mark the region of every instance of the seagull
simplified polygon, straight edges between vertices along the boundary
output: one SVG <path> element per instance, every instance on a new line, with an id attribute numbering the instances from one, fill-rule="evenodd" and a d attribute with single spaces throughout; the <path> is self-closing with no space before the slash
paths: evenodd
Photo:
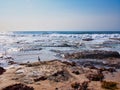
<path id="1" fill-rule="evenodd" d="M 39 56 L 38 55 L 38 60 L 40 63 L 41 60 Z"/>

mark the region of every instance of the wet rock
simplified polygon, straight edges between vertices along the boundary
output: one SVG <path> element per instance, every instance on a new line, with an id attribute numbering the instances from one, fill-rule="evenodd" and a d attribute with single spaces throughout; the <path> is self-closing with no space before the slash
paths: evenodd
<path id="1" fill-rule="evenodd" d="M 107 71 L 112 73 L 117 71 L 116 70 L 115 68 L 107 68 L 109 69 L 105 68 L 101 68 L 97 70 L 101 73 L 104 71 Z"/>
<path id="2" fill-rule="evenodd" d="M 35 46 L 30 46 L 32 47 L 28 47 L 20 49 L 20 51 L 38 51 L 42 50 L 42 48 L 38 46 L 39 47 Z"/>
<path id="3" fill-rule="evenodd" d="M 117 71 L 116 70 L 115 68 L 111 68 L 107 69 L 107 70 L 112 73 Z"/>
<path id="4" fill-rule="evenodd" d="M 89 82 L 88 81 L 84 81 L 81 85 L 80 90 L 88 90 L 88 86 Z"/>
<path id="5" fill-rule="evenodd" d="M 113 67 L 117 69 L 120 69 L 120 63 L 116 64 L 112 64 L 107 66 Z"/>
<path id="6" fill-rule="evenodd" d="M 57 53 L 61 53 L 61 51 L 59 50 L 52 50 L 54 49 L 50 50 L 51 51 Z"/>
<path id="7" fill-rule="evenodd" d="M 120 44 L 120 42 L 118 41 L 106 41 L 102 43 L 104 44 L 102 45 L 106 45 L 104 46 L 108 45 L 109 46 L 113 44 Z"/>
<path id="8" fill-rule="evenodd" d="M 97 68 L 97 72 L 100 73 L 104 72 L 102 71 L 106 71 L 106 70 L 103 66 L 102 68 Z"/>
<path id="9" fill-rule="evenodd" d="M 48 78 L 44 76 L 40 76 L 42 77 L 36 78 L 35 77 L 34 82 L 43 81 L 47 79 Z"/>
<path id="10" fill-rule="evenodd" d="M 28 67 L 33 67 L 38 66 L 42 63 L 38 62 L 40 63 L 36 62 L 34 63 L 26 63 L 25 65 Z"/>
<path id="11" fill-rule="evenodd" d="M 66 53 L 68 54 L 65 54 L 65 58 L 68 59 L 81 59 L 79 58 L 88 59 L 101 59 L 113 57 L 116 58 L 120 58 L 120 54 L 118 52 L 114 51 L 110 51 L 98 50 L 94 50 L 92 51 L 87 51 L 79 52 L 70 54 Z"/>
<path id="12" fill-rule="evenodd" d="M 89 62 L 87 62 L 82 65 L 85 67 L 93 65 Z"/>
<path id="13" fill-rule="evenodd" d="M 83 66 L 90 69 L 97 69 L 93 64 L 88 61 L 89 62 L 84 63 L 84 65 Z"/>
<path id="14" fill-rule="evenodd" d="M 55 90 L 60 90 L 57 88 L 55 88 Z"/>
<path id="15" fill-rule="evenodd" d="M 109 39 L 116 40 L 120 41 L 120 38 L 111 38 Z"/>
<path id="16" fill-rule="evenodd" d="M 65 43 L 62 45 L 60 46 L 63 47 L 70 47 L 72 46 Z"/>
<path id="17" fill-rule="evenodd" d="M 74 62 L 70 62 L 65 61 L 61 62 L 67 65 L 74 66 L 76 66 L 76 63 Z"/>
<path id="18" fill-rule="evenodd" d="M 0 75 L 4 73 L 6 70 L 2 67 L 0 67 Z"/>
<path id="19" fill-rule="evenodd" d="M 118 89 L 117 85 L 118 83 L 110 81 L 103 81 L 101 87 L 108 90 L 117 90 Z"/>
<path id="20" fill-rule="evenodd" d="M 71 72 L 75 74 L 78 75 L 81 73 L 78 71 L 75 71 Z"/>
<path id="21" fill-rule="evenodd" d="M 80 89 L 80 83 L 76 82 L 74 83 L 72 83 L 71 86 L 73 89 L 78 90 Z"/>
<path id="22" fill-rule="evenodd" d="M 74 74 L 79 75 L 84 73 L 84 72 L 83 68 L 77 67 L 70 67 L 70 71 Z"/>
<path id="23" fill-rule="evenodd" d="M 120 41 L 116 40 L 111 40 L 109 41 L 104 41 L 102 46 L 110 48 L 115 48 L 116 46 L 114 45 L 119 45 L 120 43 Z"/>
<path id="24" fill-rule="evenodd" d="M 93 64 L 92 66 L 88 66 L 89 69 L 97 69 Z"/>
<path id="25" fill-rule="evenodd" d="M 89 74 L 85 76 L 91 81 L 102 81 L 104 79 L 104 75 L 101 73 L 91 73 L 93 74 Z"/>
<path id="26" fill-rule="evenodd" d="M 14 60 L 14 58 L 10 56 L 8 56 L 3 59 Z"/>
<path id="27" fill-rule="evenodd" d="M 11 65 L 16 64 L 16 62 L 12 61 L 8 61 L 8 64 Z"/>
<path id="28" fill-rule="evenodd" d="M 84 41 L 90 41 L 95 40 L 91 38 L 87 38 L 85 39 L 81 39 Z"/>
<path id="29" fill-rule="evenodd" d="M 34 90 L 34 88 L 32 87 L 30 87 L 20 83 L 21 84 L 17 84 L 11 85 L 2 89 L 3 90 Z"/>
<path id="30" fill-rule="evenodd" d="M 84 82 L 80 84 L 81 83 L 76 82 L 71 84 L 71 87 L 75 90 L 88 90 L 88 86 L 89 82 L 88 81 L 84 81 Z"/>
<path id="31" fill-rule="evenodd" d="M 0 54 L 0 59 L 3 59 L 4 56 Z"/>
<path id="32" fill-rule="evenodd" d="M 67 70 L 61 70 L 63 71 L 58 71 L 52 75 L 48 77 L 48 79 L 56 82 L 68 81 L 71 76 Z"/>

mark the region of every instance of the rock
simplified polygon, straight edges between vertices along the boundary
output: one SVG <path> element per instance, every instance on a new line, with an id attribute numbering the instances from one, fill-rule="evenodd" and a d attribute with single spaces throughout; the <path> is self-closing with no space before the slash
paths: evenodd
<path id="1" fill-rule="evenodd" d="M 114 67 L 117 69 L 120 69 L 120 63 L 116 64 L 112 64 L 107 66 Z"/>
<path id="2" fill-rule="evenodd" d="M 98 70 L 101 74 L 103 71 L 107 71 L 112 73 L 117 71 L 116 70 L 115 68 L 107 68 L 109 69 L 103 68 L 98 69 Z"/>
<path id="3" fill-rule="evenodd" d="M 70 54 L 66 53 L 68 54 L 65 54 L 65 58 L 68 59 L 81 59 L 79 58 L 88 59 L 101 59 L 113 57 L 116 58 L 120 58 L 120 54 L 118 52 L 114 51 L 110 51 L 98 50 L 93 50 L 91 51 L 87 51 L 79 52 Z"/>
<path id="4" fill-rule="evenodd" d="M 35 47 L 23 48 L 19 50 L 21 51 L 39 51 L 43 49 L 41 48 L 36 46 Z"/>
<path id="5" fill-rule="evenodd" d="M 96 69 L 96 68 L 92 63 L 88 61 L 89 62 L 84 63 L 83 66 L 90 69 Z"/>
<path id="6" fill-rule="evenodd" d="M 116 40 L 120 41 L 120 38 L 111 38 L 109 39 Z"/>
<path id="7" fill-rule="evenodd" d="M 0 75 L 2 75 L 6 70 L 2 67 L 0 67 Z"/>
<path id="8" fill-rule="evenodd" d="M 14 73 L 16 74 L 20 74 L 24 73 L 24 70 L 22 69 L 18 70 Z"/>
<path id="9" fill-rule="evenodd" d="M 41 85 L 42 84 L 38 82 L 34 83 L 37 85 Z"/>
<path id="10" fill-rule="evenodd" d="M 36 77 L 43 76 L 45 74 L 43 72 L 33 71 L 27 74 L 29 75 L 27 76 L 32 77 Z"/>
<path id="11" fill-rule="evenodd" d="M 55 90 L 60 90 L 57 88 L 55 88 Z"/>
<path id="12" fill-rule="evenodd" d="M 51 51 L 57 53 L 61 53 L 61 51 L 59 50 L 52 50 L 54 49 L 50 50 Z"/>
<path id="13" fill-rule="evenodd" d="M 7 56 L 3 59 L 14 60 L 14 58 L 10 56 Z"/>
<path id="14" fill-rule="evenodd" d="M 80 83 L 76 82 L 74 83 L 72 83 L 71 86 L 73 89 L 78 90 L 80 89 Z"/>
<path id="15" fill-rule="evenodd" d="M 88 66 L 89 69 L 98 69 L 96 67 L 92 65 L 93 66 Z"/>
<path id="16" fill-rule="evenodd" d="M 84 41 L 90 41 L 95 40 L 91 38 L 87 38 L 85 39 L 81 39 Z"/>
<path id="17" fill-rule="evenodd" d="M 117 84 L 119 83 L 115 82 L 109 81 L 104 81 L 101 83 L 101 87 L 107 90 L 117 90 L 118 88 Z"/>
<path id="18" fill-rule="evenodd" d="M 44 76 L 40 76 L 42 77 L 36 78 L 35 77 L 34 82 L 42 81 L 47 79 L 48 78 Z"/>
<path id="19" fill-rule="evenodd" d="M 112 73 L 117 71 L 116 70 L 115 68 L 111 68 L 107 69 L 107 70 Z"/>
<path id="20" fill-rule="evenodd" d="M 110 46 L 112 44 L 120 44 L 120 42 L 118 41 L 105 41 L 104 40 L 103 45 L 108 46 Z"/>
<path id="21" fill-rule="evenodd" d="M 88 87 L 89 82 L 88 81 L 84 81 L 81 85 L 80 89 L 78 90 L 89 90 Z"/>
<path id="22" fill-rule="evenodd" d="M 67 65 L 74 66 L 76 66 L 76 63 L 74 62 L 70 62 L 65 61 L 61 62 Z"/>
<path id="23" fill-rule="evenodd" d="M 70 67 L 70 71 L 74 74 L 79 75 L 84 73 L 84 72 L 83 68 L 82 68 L 78 66 L 79 67 Z"/>
<path id="24" fill-rule="evenodd" d="M 25 78 L 23 81 L 23 83 L 29 84 L 33 84 L 34 83 L 33 80 L 32 80 L 28 78 L 29 79 Z"/>
<path id="25" fill-rule="evenodd" d="M 34 90 L 34 88 L 32 87 L 30 87 L 20 83 L 21 84 L 17 84 L 11 85 L 2 89 L 3 90 Z"/>
<path id="26" fill-rule="evenodd" d="M 101 73 L 96 73 L 98 74 L 92 73 L 94 74 L 89 74 L 85 76 L 91 81 L 102 81 L 104 79 L 104 75 Z"/>
<path id="27" fill-rule="evenodd" d="M 23 63 L 28 67 L 32 67 L 41 65 L 40 61 L 39 63 L 37 62 L 33 62 L 35 63 L 25 63 L 27 64 Z"/>
<path id="28" fill-rule="evenodd" d="M 13 61 L 8 61 L 9 66 L 10 65 L 15 64 L 17 63 Z"/>
<path id="29" fill-rule="evenodd" d="M 78 71 L 75 71 L 71 72 L 75 74 L 78 75 L 81 73 Z"/>
<path id="30" fill-rule="evenodd" d="M 19 78 L 17 77 L 13 77 L 12 80 L 19 80 Z"/>
<path id="31" fill-rule="evenodd" d="M 71 87 L 75 90 L 89 90 L 88 87 L 89 82 L 87 81 L 85 81 L 81 84 L 77 82 L 71 84 Z"/>
<path id="32" fill-rule="evenodd" d="M 72 46 L 65 43 L 62 45 L 60 46 L 63 47 L 70 47 Z"/>
<path id="33" fill-rule="evenodd" d="M 58 71 L 52 75 L 49 76 L 48 79 L 56 82 L 68 81 L 68 80 L 71 76 L 67 70 L 61 70 L 63 71 Z"/>

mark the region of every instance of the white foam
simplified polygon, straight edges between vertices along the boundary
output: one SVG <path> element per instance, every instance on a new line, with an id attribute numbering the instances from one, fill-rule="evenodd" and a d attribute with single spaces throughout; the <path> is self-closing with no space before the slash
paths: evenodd
<path id="1" fill-rule="evenodd" d="M 95 45 L 96 44 L 102 45 L 104 42 L 109 40 L 109 38 L 120 38 L 120 34 L 55 34 L 57 33 L 51 34 L 42 34 L 38 35 L 32 34 L 15 34 L 11 32 L 12 33 L 8 32 L 4 32 L 6 33 L 0 33 L 0 58 L 4 53 L 5 55 L 5 51 L 8 55 L 13 55 L 14 58 L 15 56 L 18 60 L 17 55 L 21 53 L 24 53 L 19 50 L 22 49 L 27 49 L 29 51 L 28 49 L 32 49 L 42 47 L 44 49 L 48 48 L 44 46 L 50 46 L 55 47 L 53 48 L 57 50 L 58 49 L 57 45 L 58 46 L 65 44 L 70 45 L 69 50 L 77 50 L 88 49 L 86 50 L 91 49 L 95 49 L 90 47 Z M 26 58 L 25 57 L 27 56 L 20 56 L 19 59 L 20 57 L 24 60 L 25 59 L 23 58 L 27 59 L 26 62 L 29 58 L 32 59 L 36 59 L 34 58 L 38 56 L 37 55 L 32 58 L 32 57 L 30 54 L 28 58 Z M 117 47 L 111 49 L 109 48 L 104 48 L 102 49 L 115 50 L 119 52 L 120 52 L 120 47 L 115 46 Z M 93 41 L 89 41 L 89 42 L 86 41 L 82 41 L 83 38 L 90 38 L 94 39 Z M 42 53 L 43 56 L 40 56 L 44 59 L 50 58 L 51 60 L 51 57 L 54 57 L 52 56 L 46 57 L 45 58 L 46 54 Z M 71 46 L 75 46 L 80 43 L 81 44 L 82 42 L 83 46 L 78 46 L 78 48 L 74 48 Z M 63 48 L 63 47 L 59 50 L 68 50 L 68 48 L 67 47 Z M 46 53 L 50 55 L 51 55 L 49 51 L 45 52 L 44 50 L 42 50 Z M 97 48 L 99 48 L 99 45 L 98 47 L 96 46 Z M 39 50 L 38 53 L 40 52 Z M 34 52 L 33 53 L 34 55 Z"/>

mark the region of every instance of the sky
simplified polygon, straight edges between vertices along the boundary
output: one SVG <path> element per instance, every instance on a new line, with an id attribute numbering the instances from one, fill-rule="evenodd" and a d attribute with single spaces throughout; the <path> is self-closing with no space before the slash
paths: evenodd
<path id="1" fill-rule="evenodd" d="M 120 30 L 120 0 L 0 0 L 0 31 L 15 31 L 38 30 L 62 30 Z"/>

